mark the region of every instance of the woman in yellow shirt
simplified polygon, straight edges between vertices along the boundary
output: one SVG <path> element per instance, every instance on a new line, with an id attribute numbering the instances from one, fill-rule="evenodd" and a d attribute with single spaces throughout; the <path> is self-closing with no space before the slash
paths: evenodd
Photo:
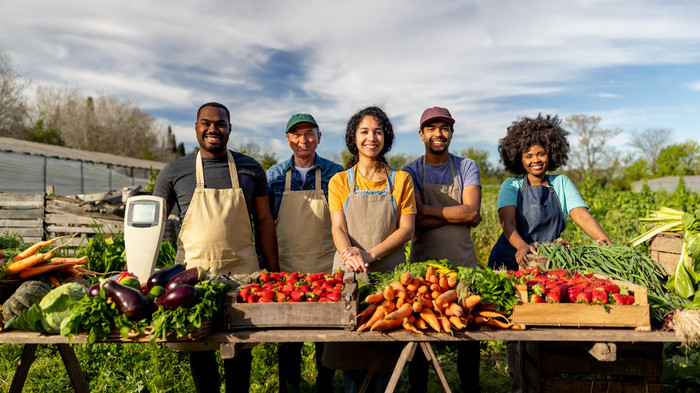
<path id="1" fill-rule="evenodd" d="M 341 268 L 348 272 L 355 272 L 357 278 L 367 280 L 366 271 L 385 272 L 406 261 L 403 245 L 413 237 L 416 209 L 413 183 L 409 173 L 390 168 L 384 156 L 391 148 L 394 137 L 393 128 L 387 115 L 379 107 L 368 107 L 355 114 L 348 122 L 346 132 L 346 145 L 352 155 L 346 166 L 346 171 L 338 173 L 331 178 L 328 188 L 333 240 L 336 248 L 333 270 Z M 379 368 L 372 378 L 368 392 L 384 391 L 399 354 L 392 347 L 380 352 L 376 343 L 355 343 L 351 344 L 329 343 L 330 350 L 324 350 L 323 363 L 330 368 L 343 370 L 346 393 L 357 392 L 362 384 L 366 371 L 378 355 L 382 358 L 377 363 Z"/>

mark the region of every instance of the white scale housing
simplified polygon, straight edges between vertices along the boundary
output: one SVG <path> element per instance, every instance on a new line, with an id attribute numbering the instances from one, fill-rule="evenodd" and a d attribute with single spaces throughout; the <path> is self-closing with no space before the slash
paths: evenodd
<path id="1" fill-rule="evenodd" d="M 133 196 L 127 199 L 124 220 L 124 238 L 126 253 L 127 271 L 138 277 L 142 285 L 148 280 L 155 267 L 164 232 L 166 207 L 164 198 L 147 195 Z"/>

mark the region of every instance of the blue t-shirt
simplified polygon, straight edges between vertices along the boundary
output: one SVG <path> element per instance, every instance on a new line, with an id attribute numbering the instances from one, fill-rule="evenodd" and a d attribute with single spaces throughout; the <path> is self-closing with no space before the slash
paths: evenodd
<path id="1" fill-rule="evenodd" d="M 449 154 L 450 159 L 453 161 L 457 182 L 460 190 L 467 186 L 475 185 L 481 187 L 479 166 L 473 159 L 459 157 Z M 449 160 L 438 166 L 426 165 L 426 183 L 433 184 L 452 184 L 453 181 L 450 169 L 450 165 Z M 415 192 L 419 194 L 422 190 L 423 162 L 424 157 L 420 157 L 402 168 L 402 170 L 408 172 L 413 180 Z"/>
<path id="2" fill-rule="evenodd" d="M 572 181 L 566 175 L 552 174 L 548 174 L 549 181 L 555 192 L 562 208 L 564 215 L 567 215 L 569 211 L 577 207 L 588 207 Z M 509 177 L 503 182 L 497 199 L 497 209 L 507 206 L 517 206 L 517 197 L 518 191 L 522 186 L 525 178 L 521 176 L 519 177 Z"/>
<path id="3" fill-rule="evenodd" d="M 337 173 L 343 171 L 342 166 L 332 161 L 322 158 L 316 154 L 314 164 L 308 172 L 303 183 L 301 174 L 293 165 L 293 156 L 289 159 L 283 162 L 276 164 L 268 169 L 266 173 L 270 197 L 271 212 L 276 221 L 284 190 L 287 169 L 291 168 L 291 187 L 292 191 L 313 190 L 315 186 L 316 167 L 321 167 L 321 172 L 322 188 L 327 200 L 328 198 L 328 183 L 331 177 Z"/>

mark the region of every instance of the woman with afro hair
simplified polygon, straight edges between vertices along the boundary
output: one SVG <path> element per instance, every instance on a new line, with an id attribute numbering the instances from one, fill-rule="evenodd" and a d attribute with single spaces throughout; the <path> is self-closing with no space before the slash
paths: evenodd
<path id="1" fill-rule="evenodd" d="M 565 165 L 568 158 L 569 146 L 567 139 L 568 132 L 561 127 L 561 121 L 557 116 L 539 115 L 535 118 L 525 117 L 512 123 L 508 128 L 506 136 L 499 141 L 499 153 L 506 170 L 517 176 L 507 178 L 502 185 L 496 202 L 503 231 L 491 252 L 488 263 L 491 268 L 505 267 L 510 270 L 516 270 L 521 266 L 528 266 L 527 254 L 537 254 L 532 242 L 554 242 L 566 228 L 567 215 L 592 238 L 602 244 L 613 244 L 609 237 L 590 213 L 586 204 L 571 180 L 563 174 L 547 174 Z"/>

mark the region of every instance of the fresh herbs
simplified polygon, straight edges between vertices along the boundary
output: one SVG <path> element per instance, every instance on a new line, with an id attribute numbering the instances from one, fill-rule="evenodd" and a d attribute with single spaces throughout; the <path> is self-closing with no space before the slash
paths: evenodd
<path id="1" fill-rule="evenodd" d="M 503 310 L 507 313 L 511 312 L 513 307 L 518 302 L 515 296 L 514 279 L 504 272 L 495 272 L 489 268 L 485 268 L 477 267 L 473 268 L 457 267 L 458 293 L 460 301 L 471 293 L 482 297 L 481 303 L 488 304 L 492 304 L 496 310 Z"/>

